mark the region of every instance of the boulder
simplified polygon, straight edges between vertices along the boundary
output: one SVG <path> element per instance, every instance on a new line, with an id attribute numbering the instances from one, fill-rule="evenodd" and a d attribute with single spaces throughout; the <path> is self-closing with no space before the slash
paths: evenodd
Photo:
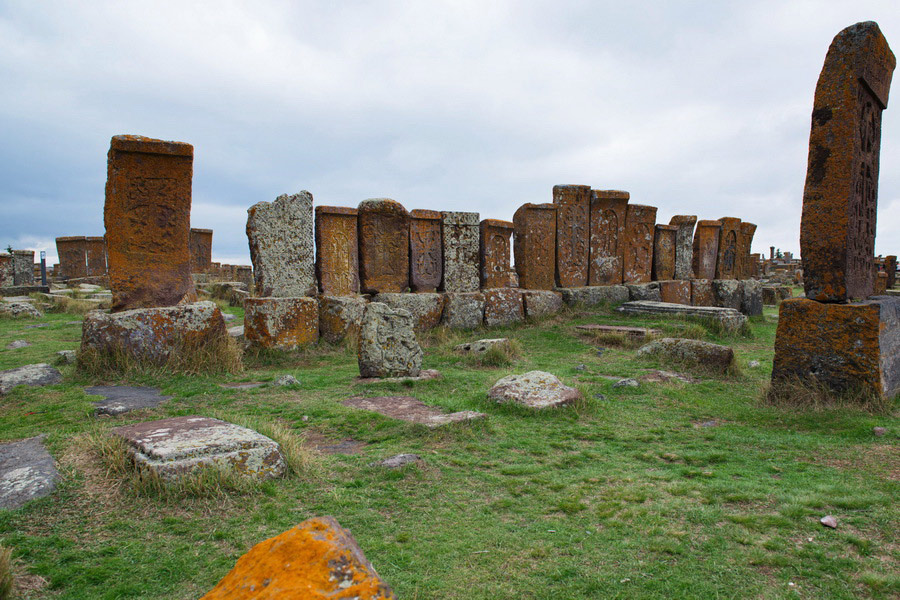
<path id="1" fill-rule="evenodd" d="M 267 297 L 263 298 L 246 298 L 244 306 L 244 337 L 251 344 L 259 347 L 283 350 L 292 350 L 318 341 L 319 329 L 318 299 L 310 297 L 296 297 L 286 298 Z"/>
<path id="2" fill-rule="evenodd" d="M 408 311 L 401 309 L 393 309 L 383 303 L 371 302 L 366 307 L 358 338 L 358 361 L 361 377 L 393 377 L 418 376 L 421 370 L 423 352 L 417 341 L 414 331 L 415 321 Z"/>
<path id="3" fill-rule="evenodd" d="M 622 285 L 611 285 L 609 286 L 590 286 L 570 288 L 561 288 L 559 291 L 562 295 L 563 302 L 568 305 L 577 305 L 594 306 L 602 304 L 618 304 L 629 300 L 629 292 L 627 287 Z"/>
<path id="4" fill-rule="evenodd" d="M 378 575 L 349 531 L 342 528 L 333 517 L 326 516 L 310 519 L 279 535 L 257 544 L 239 559 L 232 570 L 200 600 L 286 600 L 290 599 L 323 600 L 351 599 L 362 600 L 386 600 L 395 598 L 393 591 Z"/>
<path id="5" fill-rule="evenodd" d="M 205 301 L 185 305 L 156 308 L 136 309 L 110 314 L 94 311 L 88 313 L 83 322 L 81 350 L 91 349 L 104 353 L 124 352 L 142 361 L 153 363 L 164 363 L 172 351 L 184 348 L 198 348 L 215 340 L 226 338 L 227 333 L 221 311 L 214 302 Z"/>
<path id="6" fill-rule="evenodd" d="M 651 282 L 649 283 L 627 284 L 626 286 L 629 295 L 628 300 L 633 301 L 652 301 L 661 302 L 661 297 L 660 288 L 658 282 Z"/>
<path id="7" fill-rule="evenodd" d="M 124 426 L 112 429 L 112 434 L 123 439 L 127 444 L 129 454 L 138 468 L 149 470 L 164 480 L 174 480 L 191 473 L 202 467 L 218 467 L 231 469 L 242 475 L 262 479 L 274 478 L 283 475 L 286 469 L 286 463 L 277 443 L 270 439 L 252 430 L 216 419 L 199 416 L 184 416 Z"/>
<path id="8" fill-rule="evenodd" d="M 520 375 L 510 375 L 497 381 L 488 392 L 488 398 L 500 403 L 513 403 L 536 409 L 541 409 L 570 404 L 581 397 L 580 392 L 574 388 L 566 386 L 554 375 L 540 371 L 533 371 Z"/>
<path id="9" fill-rule="evenodd" d="M 452 329 L 473 329 L 479 327 L 483 324 L 485 308 L 485 297 L 483 293 L 476 292 L 468 293 L 446 293 L 443 317 L 443 324 Z"/>
<path id="10" fill-rule="evenodd" d="M 562 310 L 563 304 L 563 297 L 561 292 L 545 290 L 522 290 L 522 295 L 524 303 L 525 317 L 531 319 L 542 318 L 556 314 Z"/>
<path id="11" fill-rule="evenodd" d="M 62 377 L 60 372 L 49 364 L 39 363 L 40 364 L 26 365 L 21 367 L 0 371 L 0 395 L 6 394 L 16 386 L 23 385 L 31 387 L 56 384 L 62 382 Z"/>
<path id="12" fill-rule="evenodd" d="M 54 491 L 60 478 L 53 459 L 44 446 L 43 441 L 44 435 L 14 442 L 0 444 L 0 509 L 16 509 L 30 500 L 46 496 Z"/>
<path id="13" fill-rule="evenodd" d="M 516 288 L 496 288 L 484 290 L 485 303 L 484 314 L 484 324 L 489 327 L 504 326 L 523 321 L 525 316 L 522 292 Z"/>
<path id="14" fill-rule="evenodd" d="M 59 364 L 74 364 L 77 359 L 77 355 L 76 351 L 72 350 L 62 350 L 56 352 L 56 362 Z"/>
<path id="15" fill-rule="evenodd" d="M 39 318 L 44 316 L 42 312 L 31 304 L 32 303 L 21 301 L 14 301 L 12 302 L 0 302 L 0 314 L 4 314 L 16 318 Z"/>
<path id="16" fill-rule="evenodd" d="M 665 361 L 672 361 L 693 366 L 700 366 L 721 373 L 726 372 L 732 365 L 734 361 L 734 351 L 729 347 L 693 339 L 669 338 L 663 338 L 648 343 L 638 350 L 637 355 L 643 357 L 657 357 Z"/>
<path id="17" fill-rule="evenodd" d="M 421 292 L 423 293 L 378 293 L 371 300 L 375 302 L 381 302 L 394 309 L 403 309 L 408 311 L 415 320 L 417 330 L 422 331 L 432 329 L 440 324 L 443 312 L 444 300 L 441 293 Z"/>

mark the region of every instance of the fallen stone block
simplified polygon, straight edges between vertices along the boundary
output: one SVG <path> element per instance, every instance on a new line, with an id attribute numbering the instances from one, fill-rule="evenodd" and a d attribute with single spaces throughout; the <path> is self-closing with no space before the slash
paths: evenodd
<path id="1" fill-rule="evenodd" d="M 522 290 L 522 294 L 524 305 L 525 317 L 531 319 L 542 318 L 556 314 L 561 311 L 563 304 L 563 297 L 561 292 L 545 290 Z"/>
<path id="2" fill-rule="evenodd" d="M 27 365 L 7 370 L 0 371 L 0 395 L 6 394 L 17 386 L 22 385 L 32 387 L 56 384 L 62 382 L 62 377 L 60 372 L 49 364 L 39 363 L 40 364 Z"/>
<path id="3" fill-rule="evenodd" d="M 484 290 L 485 303 L 484 314 L 484 324 L 489 327 L 510 325 L 524 320 L 524 305 L 521 290 L 514 288 L 496 288 Z"/>
<path id="4" fill-rule="evenodd" d="M 421 292 L 423 293 L 379 293 L 372 298 L 372 302 L 381 302 L 394 309 L 403 309 L 408 311 L 413 317 L 416 323 L 415 328 L 420 331 L 432 329 L 440 324 L 444 306 L 444 300 L 441 293 Z"/>
<path id="5" fill-rule="evenodd" d="M 359 296 L 330 296 L 324 295 L 319 297 L 319 332 L 322 339 L 330 343 L 337 344 L 349 338 L 354 340 L 357 338 L 367 302 L 366 298 Z"/>
<path id="6" fill-rule="evenodd" d="M 618 304 L 629 300 L 629 287 L 622 285 L 611 285 L 609 286 L 589 286 L 570 288 L 562 288 L 558 291 L 562 293 L 563 300 L 568 306 L 577 305 L 594 306 L 602 304 Z"/>
<path id="7" fill-rule="evenodd" d="M 484 339 L 457 345 L 454 349 L 459 352 L 474 354 L 483 354 L 494 347 L 509 347 L 510 343 L 509 338 L 492 338 L 490 339 Z"/>
<path id="8" fill-rule="evenodd" d="M 734 351 L 729 347 L 693 339 L 669 338 L 663 338 L 649 342 L 638 350 L 637 355 L 643 357 L 657 357 L 665 361 L 672 361 L 693 366 L 700 366 L 724 374 L 732 365 L 734 361 Z"/>
<path id="9" fill-rule="evenodd" d="M 83 323 L 81 347 L 82 352 L 89 349 L 104 353 L 114 353 L 123 352 L 140 360 L 152 363 L 163 363 L 173 351 L 179 351 L 184 348 L 199 348 L 216 340 L 225 339 L 227 334 L 221 311 L 213 302 L 198 302 L 178 306 L 138 309 L 109 314 L 95 311 L 88 313 Z"/>
<path id="10" fill-rule="evenodd" d="M 354 599 L 359 600 L 387 600 L 396 598 L 393 591 L 378 575 L 349 531 L 340 527 L 335 518 L 326 516 L 310 519 L 279 535 L 256 545 L 237 561 L 234 567 L 213 589 L 203 596 L 200 600 L 287 600 L 291 599 L 322 600 Z"/>
<path id="11" fill-rule="evenodd" d="M 443 324 L 452 329 L 472 329 L 482 326 L 484 320 L 485 304 L 485 297 L 483 293 L 477 292 L 467 293 L 446 293 L 443 317 Z"/>
<path id="12" fill-rule="evenodd" d="M 661 301 L 661 296 L 658 282 L 649 282 L 651 283 L 633 284 L 625 284 L 629 294 L 628 300 L 633 301 L 640 301 L 644 300 L 649 301 Z"/>
<path id="13" fill-rule="evenodd" d="M 497 381 L 488 392 L 488 397 L 500 403 L 514 403 L 530 408 L 539 409 L 550 408 L 570 404 L 582 396 L 577 389 L 566 386 L 554 375 L 546 372 L 538 371 L 532 371 L 521 375 L 510 375 Z"/>
<path id="14" fill-rule="evenodd" d="M 575 330 L 621 335 L 632 339 L 639 340 L 662 334 L 662 330 L 658 329 L 626 326 L 616 326 L 593 324 L 577 325 Z"/>
<path id="15" fill-rule="evenodd" d="M 45 436 L 38 436 L 14 442 L 0 444 L 0 509 L 16 509 L 33 499 L 47 496 L 54 491 L 60 478 L 53 459 L 42 443 Z"/>
<path id="16" fill-rule="evenodd" d="M 382 303 L 371 302 L 366 307 L 359 333 L 357 354 L 361 377 L 415 377 L 419 375 L 424 353 L 419 345 L 414 332 L 415 321 L 408 311 L 401 309 L 393 309 Z"/>
<path id="17" fill-rule="evenodd" d="M 147 469 L 165 480 L 174 480 L 194 472 L 201 467 L 216 467 L 230 469 L 242 475 L 262 479 L 275 478 L 283 475 L 286 469 L 284 458 L 276 442 L 252 430 L 216 419 L 199 416 L 183 416 L 114 428 L 110 432 L 126 441 L 129 454 L 138 468 Z"/>
<path id="18" fill-rule="evenodd" d="M 447 413 L 437 408 L 426 405 L 416 398 L 408 396 L 388 396 L 384 397 L 353 397 L 343 402 L 344 406 L 375 412 L 391 418 L 424 425 L 429 428 L 439 427 L 447 424 L 484 418 L 485 414 L 472 411 L 462 411 L 451 413 Z"/>
<path id="19" fill-rule="evenodd" d="M 244 337 L 250 344 L 263 348 L 283 350 L 292 350 L 302 346 L 318 342 L 319 323 L 318 302 L 316 298 L 303 296 L 301 297 L 281 297 L 247 298 L 244 303 Z"/>
<path id="20" fill-rule="evenodd" d="M 157 408 L 164 401 L 172 398 L 172 396 L 161 396 L 159 388 L 152 387 L 113 386 L 92 386 L 84 389 L 85 394 L 103 396 L 103 400 L 93 402 L 95 409 L 95 414 L 102 415 L 115 416 L 136 410 Z"/>
<path id="21" fill-rule="evenodd" d="M 641 301 L 624 303 L 617 310 L 624 314 L 636 314 L 669 315 L 692 319 L 717 321 L 727 331 L 734 332 L 740 330 L 747 321 L 747 317 L 735 309 L 715 307 L 689 306 L 659 302 Z"/>

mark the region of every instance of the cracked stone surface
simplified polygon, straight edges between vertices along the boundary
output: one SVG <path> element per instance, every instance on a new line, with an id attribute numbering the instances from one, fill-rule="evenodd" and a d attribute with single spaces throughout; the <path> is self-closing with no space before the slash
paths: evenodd
<path id="1" fill-rule="evenodd" d="M 540 409 L 549 408 L 569 404 L 581 397 L 580 392 L 574 388 L 565 385 L 553 374 L 541 371 L 533 371 L 520 375 L 512 375 L 502 378 L 495 383 L 488 393 L 489 398 L 501 403 L 511 402 L 531 408 Z"/>
<path id="2" fill-rule="evenodd" d="M 0 371 L 0 395 L 6 394 L 18 385 L 24 385 L 32 387 L 61 383 L 62 379 L 61 373 L 57 369 L 46 363 L 38 363 L 40 364 L 28 365 L 3 371 Z"/>
<path id="3" fill-rule="evenodd" d="M 93 386 L 84 389 L 86 394 L 103 396 L 104 399 L 93 403 L 95 407 L 95 414 L 115 416 L 136 410 L 154 408 L 158 406 L 164 401 L 172 398 L 172 396 L 161 396 L 159 388 L 152 387 L 111 386 Z"/>
<path id="4" fill-rule="evenodd" d="M 426 405 L 418 399 L 408 396 L 385 396 L 383 397 L 354 397 L 344 401 L 343 404 L 350 407 L 375 412 L 391 418 L 424 425 L 430 428 L 438 427 L 452 423 L 484 418 L 485 414 L 472 411 L 462 411 L 451 413 L 447 413 L 437 408 Z"/>
<path id="5" fill-rule="evenodd" d="M 44 436 L 39 436 L 0 445 L 0 509 L 16 509 L 30 500 L 46 496 L 53 492 L 60 478 L 53 459 L 44 446 L 43 442 Z"/>

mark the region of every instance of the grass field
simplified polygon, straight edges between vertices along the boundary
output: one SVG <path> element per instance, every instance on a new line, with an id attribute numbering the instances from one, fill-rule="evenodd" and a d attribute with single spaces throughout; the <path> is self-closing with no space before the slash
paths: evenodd
<path id="1" fill-rule="evenodd" d="M 759 598 L 896 598 L 900 593 L 900 511 L 900 457 L 896 403 L 883 415 L 844 407 L 804 410 L 766 405 L 762 399 L 770 375 L 777 312 L 751 323 L 751 337 L 722 338 L 696 325 L 650 318 L 625 318 L 603 309 L 568 309 L 564 314 L 536 324 L 462 333 L 435 331 L 424 337 L 426 368 L 440 369 L 443 379 L 419 383 L 356 385 L 357 363 L 351 349 L 325 346 L 286 356 L 245 356 L 245 371 L 227 376 L 144 375 L 127 383 L 159 386 L 174 398 L 155 410 L 98 420 L 82 387 L 103 383 L 79 377 L 72 366 L 62 367 L 65 384 L 33 389 L 19 388 L 0 400 L 0 441 L 44 434 L 64 477 L 57 493 L 14 511 L 0 512 L 0 545 L 13 549 L 13 569 L 27 598 L 106 599 L 184 599 L 201 597 L 253 545 L 315 515 L 331 515 L 352 532 L 378 571 L 402 599 Z M 303 443 L 297 474 L 248 490 L 213 485 L 187 490 L 154 490 L 139 486 L 99 455 L 107 429 L 121 424 L 187 414 L 211 415 L 261 427 L 280 427 Z M 654 368 L 684 369 L 636 359 L 636 348 L 579 336 L 573 326 L 584 323 L 645 325 L 733 346 L 739 371 L 724 378 L 696 372 L 701 383 L 645 383 L 637 388 L 613 388 L 609 376 L 635 376 Z M 53 360 L 55 350 L 78 348 L 81 330 L 72 314 L 49 314 L 40 320 L 0 320 L 0 369 Z M 539 413 L 488 403 L 485 392 L 501 376 L 536 369 L 550 371 L 583 391 L 586 400 L 574 407 Z M 357 395 L 411 395 L 448 411 L 476 410 L 488 414 L 484 421 L 431 430 L 345 407 L 339 401 Z M 453 352 L 455 343 L 503 335 L 517 340 L 522 355 L 506 366 L 488 367 Z M 222 389 L 221 382 L 270 381 L 287 372 L 301 380 L 300 388 Z M 389 471 L 368 465 L 402 451 L 420 454 L 425 464 Z M 323 454 L 313 450 L 312 441 L 359 441 L 356 454 Z M 838 529 L 825 529 L 818 520 L 827 513 L 838 517 Z M 31 341 L 32 347 L 2 351 L 15 338 Z M 874 437 L 872 426 L 887 426 L 887 436 Z"/>

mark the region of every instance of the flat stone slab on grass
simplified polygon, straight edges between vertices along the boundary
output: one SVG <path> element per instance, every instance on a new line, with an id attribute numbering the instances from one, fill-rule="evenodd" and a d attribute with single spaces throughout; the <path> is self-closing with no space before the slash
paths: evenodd
<path id="1" fill-rule="evenodd" d="M 706 368 L 715 372 L 724 373 L 734 364 L 734 352 L 730 347 L 694 339 L 670 338 L 663 338 L 651 342 L 641 347 L 637 352 L 638 357 L 658 357 L 662 359 Z"/>
<path id="2" fill-rule="evenodd" d="M 327 437 L 317 431 L 311 430 L 306 430 L 303 435 L 303 445 L 323 454 L 359 454 L 367 445 L 363 442 L 349 438 L 337 441 Z"/>
<path id="3" fill-rule="evenodd" d="M 574 388 L 566 386 L 553 374 L 540 371 L 532 371 L 521 375 L 512 375 L 502 378 L 495 383 L 488 393 L 489 398 L 501 403 L 514 403 L 531 408 L 541 409 L 570 404 L 581 397 L 580 392 Z"/>
<path id="4" fill-rule="evenodd" d="M 46 496 L 53 492 L 60 477 L 53 459 L 44 446 L 43 435 L 15 442 L 0 444 L 0 509 L 16 509 L 30 500 Z"/>
<path id="5" fill-rule="evenodd" d="M 650 328 L 623 326 L 618 326 L 594 324 L 577 325 L 575 330 L 603 333 L 619 334 L 634 339 L 644 339 L 648 337 L 662 334 L 662 330 Z"/>
<path id="6" fill-rule="evenodd" d="M 692 384 L 701 382 L 700 380 L 689 375 L 663 370 L 652 370 L 638 377 L 638 381 L 645 383 L 665 383 L 676 382 Z"/>
<path id="7" fill-rule="evenodd" d="M 355 381 L 359 384 L 386 383 L 414 382 L 438 379 L 442 377 L 441 373 L 438 370 L 429 369 L 420 371 L 418 376 L 384 377 L 386 378 L 376 377 L 357 377 Z"/>
<path id="8" fill-rule="evenodd" d="M 494 347 L 507 347 L 511 344 L 508 338 L 493 338 L 489 339 L 483 339 L 458 345 L 454 348 L 457 352 L 461 352 L 475 354 L 482 354 Z"/>
<path id="9" fill-rule="evenodd" d="M 434 428 L 452 423 L 484 418 L 485 414 L 472 411 L 462 411 L 451 413 L 446 413 L 437 408 L 426 405 L 416 398 L 408 396 L 386 396 L 384 397 L 354 397 L 344 401 L 343 404 L 350 407 L 375 412 L 391 418 L 424 425 L 430 428 Z"/>
<path id="10" fill-rule="evenodd" d="M 93 386 L 84 389 L 86 394 L 103 396 L 104 400 L 94 402 L 95 414 L 115 416 L 135 410 L 155 408 L 164 401 L 172 398 L 172 396 L 161 396 L 159 388 L 152 387 L 111 386 Z"/>
<path id="11" fill-rule="evenodd" d="M 401 453 L 385 459 L 371 463 L 370 466 L 377 466 L 392 469 L 401 468 L 409 464 L 418 464 L 423 462 L 420 456 L 415 454 Z"/>
<path id="12" fill-rule="evenodd" d="M 636 314 L 669 315 L 698 319 L 709 319 L 717 321 L 722 324 L 723 328 L 728 331 L 738 331 L 747 321 L 747 317 L 737 310 L 729 308 L 698 306 L 688 306 L 679 304 L 648 301 L 631 301 L 621 305 L 616 310 L 625 314 Z"/>
<path id="13" fill-rule="evenodd" d="M 252 430 L 216 419 L 199 416 L 183 416 L 115 428 L 110 432 L 126 441 L 130 454 L 138 467 L 148 469 L 164 479 L 173 480 L 190 473 L 200 467 L 215 466 L 234 469 L 238 473 L 263 479 L 281 476 L 287 467 L 279 447 L 274 441 Z"/>
<path id="14" fill-rule="evenodd" d="M 46 363 L 38 363 L 40 364 L 28 365 L 3 371 L 0 371 L 0 395 L 6 394 L 18 385 L 24 385 L 32 387 L 56 384 L 61 383 L 62 379 L 61 373 L 57 369 Z"/>
<path id="15" fill-rule="evenodd" d="M 265 382 L 240 382 L 236 383 L 219 384 L 220 386 L 227 389 L 244 390 L 253 389 L 263 387 L 267 385 Z"/>

